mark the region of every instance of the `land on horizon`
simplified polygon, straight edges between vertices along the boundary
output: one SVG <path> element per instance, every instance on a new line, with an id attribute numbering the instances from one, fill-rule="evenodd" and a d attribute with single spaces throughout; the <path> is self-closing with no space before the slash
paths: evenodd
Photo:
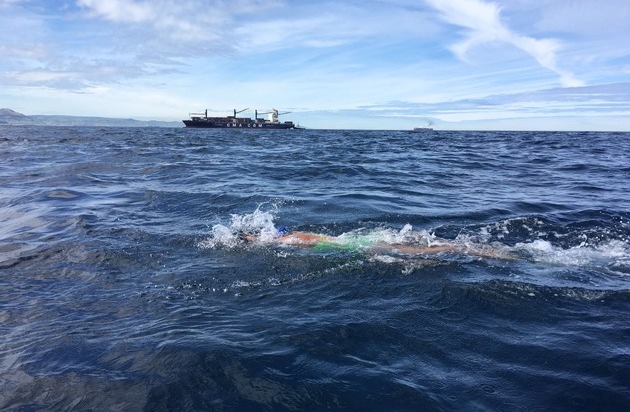
<path id="1" fill-rule="evenodd" d="M 132 127 L 183 127 L 181 121 L 138 120 L 131 118 L 118 118 L 87 116 L 59 115 L 25 115 L 11 109 L 5 108 L 0 108 L 0 125 L 26 125 L 71 126 L 109 126 Z"/>

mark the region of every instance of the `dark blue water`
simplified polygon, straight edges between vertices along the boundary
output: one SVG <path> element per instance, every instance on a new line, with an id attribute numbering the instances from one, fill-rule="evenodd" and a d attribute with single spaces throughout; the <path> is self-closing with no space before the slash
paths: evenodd
<path id="1" fill-rule="evenodd" d="M 434 132 L 430 134 L 369 131 L 222 131 L 177 129 L 2 127 L 0 131 L 0 410 L 322 410 L 429 411 L 434 410 L 569 411 L 630 410 L 630 133 Z M 514 258 L 504 259 L 449 252 L 427 255 L 368 250 L 315 250 L 266 242 L 240 242 L 237 233 L 281 226 L 335 236 L 362 235 L 389 244 L 412 226 L 415 237 L 486 246 Z"/>

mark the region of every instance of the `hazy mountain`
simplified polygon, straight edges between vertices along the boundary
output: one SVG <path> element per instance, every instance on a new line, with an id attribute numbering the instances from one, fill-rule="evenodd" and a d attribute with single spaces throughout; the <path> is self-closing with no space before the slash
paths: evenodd
<path id="1" fill-rule="evenodd" d="M 133 119 L 77 116 L 55 115 L 26 115 L 19 113 L 7 108 L 2 108 L 0 111 L 0 124 L 17 125 L 38 125 L 61 126 L 101 126 L 124 127 L 183 127 L 182 122 L 176 121 L 160 121 L 150 120 L 146 121 Z"/>
<path id="2" fill-rule="evenodd" d="M 7 108 L 3 108 L 1 109 L 0 110 L 0 119 L 4 120 L 5 119 L 22 119 L 26 118 L 26 116 L 20 113 L 19 113 Z"/>

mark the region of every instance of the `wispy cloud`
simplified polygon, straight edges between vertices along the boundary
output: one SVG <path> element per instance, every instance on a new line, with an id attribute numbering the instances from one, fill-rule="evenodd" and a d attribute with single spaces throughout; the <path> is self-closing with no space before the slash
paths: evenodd
<path id="1" fill-rule="evenodd" d="M 106 1 L 94 0 L 78 0 L 77 5 L 93 10 L 94 13 L 108 20 L 116 22 L 123 22 L 138 23 L 149 22 L 155 20 L 157 16 L 153 4 L 146 2 L 138 2 L 127 0 L 110 0 Z"/>
<path id="2" fill-rule="evenodd" d="M 394 101 L 378 105 L 365 106 L 360 109 L 368 110 L 376 115 L 387 117 L 412 118 L 419 118 L 430 117 L 439 121 L 451 122 L 489 119 L 493 120 L 518 117 L 525 118 L 537 118 L 558 116 L 571 117 L 587 115 L 591 116 L 595 115 L 604 117 L 611 116 L 627 116 L 630 112 L 630 82 L 604 85 L 569 88 L 559 88 L 519 93 L 490 95 L 482 98 L 475 98 L 429 103 L 417 103 L 401 101 Z"/>
<path id="3" fill-rule="evenodd" d="M 196 44 L 202 49 L 207 49 L 204 45 L 219 41 L 224 45 L 228 43 L 231 33 L 226 33 L 234 24 L 235 17 L 254 14 L 279 7 L 280 1 L 244 0 L 236 0 L 227 2 L 218 0 L 182 0 L 178 1 L 168 0 L 155 0 L 151 1 L 139 0 L 77 0 L 77 5 L 89 12 L 92 17 L 99 18 L 115 23 L 125 24 L 136 29 L 149 31 L 161 41 L 173 40 L 182 45 Z"/>
<path id="4" fill-rule="evenodd" d="M 236 0 L 228 4 L 222 1 L 182 0 L 157 0 L 153 1 L 121 0 L 98 1 L 90 0 L 76 0 L 74 5 L 53 3 L 37 6 L 27 0 L 0 0 L 0 57 L 0 84 L 45 87 L 75 91 L 89 90 L 98 85 L 115 83 L 128 79 L 150 77 L 183 69 L 181 59 L 228 54 L 232 48 L 229 34 L 225 33 L 235 17 L 243 13 L 255 13 L 278 5 L 275 1 L 264 2 L 257 0 Z"/>
<path id="5" fill-rule="evenodd" d="M 538 39 L 519 34 L 509 28 L 501 21 L 500 12 L 500 7 L 494 3 L 484 2 L 480 0 L 426 0 L 426 2 L 439 11 L 443 19 L 449 23 L 467 29 L 467 38 L 451 46 L 452 51 L 462 60 L 466 60 L 469 52 L 475 47 L 487 43 L 501 42 L 509 44 L 525 52 L 534 58 L 541 66 L 558 74 L 564 87 L 573 87 L 584 86 L 583 82 L 579 80 L 570 72 L 559 67 L 556 61 L 557 52 L 561 46 L 559 41 L 551 39 Z"/>

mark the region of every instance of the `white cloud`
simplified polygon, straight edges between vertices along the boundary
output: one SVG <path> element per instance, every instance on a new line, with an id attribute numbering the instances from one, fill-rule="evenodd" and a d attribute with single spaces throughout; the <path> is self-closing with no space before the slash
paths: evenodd
<path id="1" fill-rule="evenodd" d="M 188 46 L 195 43 L 199 46 L 209 42 L 220 42 L 226 44 L 232 41 L 229 31 L 235 24 L 234 20 L 239 16 L 255 14 L 279 6 L 278 1 L 244 0 L 235 0 L 227 2 L 218 0 L 211 1 L 205 0 L 154 0 L 150 1 L 132 0 L 76 0 L 78 5 L 89 12 L 92 16 L 116 23 L 124 24 L 133 29 L 147 32 L 162 42 L 175 41 L 181 46 Z"/>
<path id="2" fill-rule="evenodd" d="M 519 34 L 511 30 L 500 20 L 500 7 L 494 3 L 489 3 L 478 0 L 424 0 L 441 13 L 442 18 L 448 23 L 468 29 L 467 38 L 455 44 L 451 48 L 460 59 L 466 60 L 468 54 L 474 47 L 487 43 L 497 42 L 510 44 L 532 56 L 541 66 L 554 72 L 559 75 L 564 87 L 574 87 L 583 86 L 583 82 L 577 79 L 571 72 L 559 68 L 556 62 L 556 56 L 561 45 L 558 41 L 551 39 L 537 39 Z"/>
<path id="3" fill-rule="evenodd" d="M 147 2 L 138 2 L 131 0 L 109 0 L 105 1 L 99 0 L 78 0 L 77 5 L 90 9 L 96 14 L 103 17 L 108 20 L 116 22 L 123 22 L 140 23 L 150 21 L 156 17 L 153 5 Z"/>
<path id="4" fill-rule="evenodd" d="M 207 50 L 206 42 L 224 42 L 220 33 L 231 17 L 219 6 L 211 6 L 197 0 L 186 0 L 178 2 L 163 0 L 150 1 L 118 0 L 103 1 L 99 0 L 77 0 L 77 4 L 87 12 L 90 17 L 103 20 L 117 24 L 123 29 L 126 36 L 131 37 L 125 40 L 135 39 L 139 45 L 150 45 L 150 49 L 161 51 L 167 49 L 171 55 L 178 47 L 184 49 L 196 43 L 201 46 L 201 50 Z"/>

